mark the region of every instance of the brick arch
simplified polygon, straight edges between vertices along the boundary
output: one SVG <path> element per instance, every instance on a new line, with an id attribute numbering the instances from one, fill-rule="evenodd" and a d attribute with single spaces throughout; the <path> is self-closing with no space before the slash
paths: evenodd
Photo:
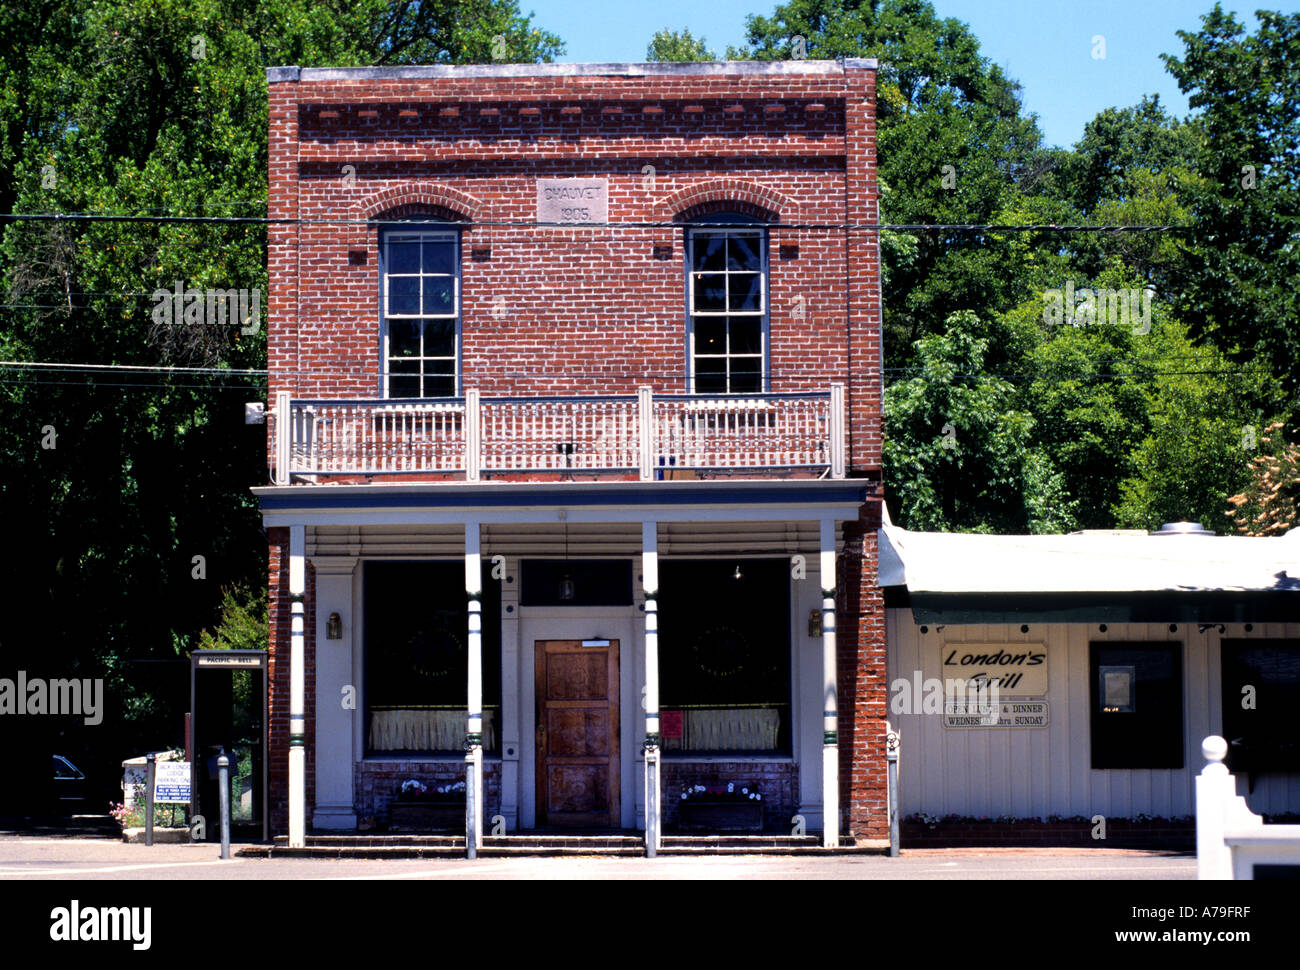
<path id="1" fill-rule="evenodd" d="M 741 178 L 714 178 L 692 183 L 669 194 L 658 205 L 657 221 L 665 222 L 678 220 L 724 207 L 728 204 L 749 214 L 772 221 L 795 221 L 795 203 L 786 196 L 762 184 Z"/>
<path id="2" fill-rule="evenodd" d="M 362 199 L 358 204 L 360 218 L 369 219 L 393 209 L 420 206 L 447 211 L 462 219 L 475 222 L 483 220 L 487 209 L 482 201 L 467 192 L 439 182 L 415 182 L 378 191 Z"/>
<path id="3" fill-rule="evenodd" d="M 439 182 L 413 182 L 373 192 L 353 204 L 353 223 L 350 247 L 354 249 L 365 249 L 368 236 L 363 221 L 373 219 L 381 215 L 390 215 L 394 217 L 413 216 L 425 213 L 454 221 L 480 222 L 487 217 L 487 206 L 478 198 L 464 191 Z"/>

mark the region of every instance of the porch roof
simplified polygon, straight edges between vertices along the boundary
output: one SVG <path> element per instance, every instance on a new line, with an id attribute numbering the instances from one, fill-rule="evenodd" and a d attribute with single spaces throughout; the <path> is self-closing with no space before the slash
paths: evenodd
<path id="1" fill-rule="evenodd" d="M 405 523 L 506 522 L 554 522 L 561 512 L 569 522 L 665 521 L 722 521 L 857 520 L 862 505 L 877 487 L 872 480 L 815 479 L 811 480 L 717 480 L 690 482 L 407 483 L 386 485 L 269 486 L 254 488 L 267 527 L 318 524 L 356 525 Z"/>
<path id="2" fill-rule="evenodd" d="M 1282 622 L 1293 619 L 1300 605 L 1300 529 L 1276 538 L 1106 533 L 1024 536 L 912 532 L 887 524 L 879 532 L 880 581 L 891 605 L 909 605 L 916 623 L 1132 622 L 1192 622 L 1209 623 Z"/>

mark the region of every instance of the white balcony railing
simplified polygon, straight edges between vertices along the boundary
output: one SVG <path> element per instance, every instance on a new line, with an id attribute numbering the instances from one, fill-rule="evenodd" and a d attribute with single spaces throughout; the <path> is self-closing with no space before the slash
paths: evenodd
<path id="1" fill-rule="evenodd" d="M 431 400 L 293 400 L 287 392 L 278 393 L 267 426 L 272 439 L 271 474 L 276 484 L 289 484 L 293 475 L 437 473 L 463 474 L 468 481 L 478 481 L 483 473 L 535 472 L 638 473 L 641 480 L 678 477 L 678 472 L 733 470 L 821 470 L 838 479 L 845 475 L 845 393 L 841 383 L 824 392 L 735 396 L 654 394 L 648 387 L 634 395 L 520 398 L 482 398 L 472 389 L 462 398 Z"/>

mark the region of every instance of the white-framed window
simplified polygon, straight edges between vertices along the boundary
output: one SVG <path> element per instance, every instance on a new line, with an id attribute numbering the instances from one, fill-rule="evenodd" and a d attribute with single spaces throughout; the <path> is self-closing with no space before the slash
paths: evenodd
<path id="1" fill-rule="evenodd" d="M 381 256 L 381 305 L 384 397 L 392 398 L 455 397 L 459 384 L 460 319 L 460 234 L 453 230 L 399 228 L 384 232 Z"/>
<path id="2" fill-rule="evenodd" d="M 760 393 L 767 389 L 768 328 L 767 305 L 767 235 L 764 229 L 739 223 L 735 226 L 688 229 L 687 251 L 690 378 L 692 393 Z M 707 223 L 731 222 L 735 217 L 715 214 L 700 220 Z"/>

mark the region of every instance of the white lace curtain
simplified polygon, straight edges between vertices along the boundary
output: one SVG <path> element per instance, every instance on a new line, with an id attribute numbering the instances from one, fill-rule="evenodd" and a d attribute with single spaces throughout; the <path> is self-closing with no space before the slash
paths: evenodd
<path id="1" fill-rule="evenodd" d="M 730 750 L 773 750 L 777 749 L 780 724 L 780 711 L 774 708 L 726 709 L 705 709 L 682 710 L 682 739 L 665 739 L 665 748 L 669 750 L 719 751 Z"/>
<path id="2" fill-rule="evenodd" d="M 400 709 L 372 712 L 369 743 L 372 751 L 410 750 L 417 751 L 463 751 L 467 728 L 467 713 L 465 709 L 439 710 Z M 485 710 L 483 714 L 483 738 L 485 750 L 495 749 L 496 712 Z"/>

